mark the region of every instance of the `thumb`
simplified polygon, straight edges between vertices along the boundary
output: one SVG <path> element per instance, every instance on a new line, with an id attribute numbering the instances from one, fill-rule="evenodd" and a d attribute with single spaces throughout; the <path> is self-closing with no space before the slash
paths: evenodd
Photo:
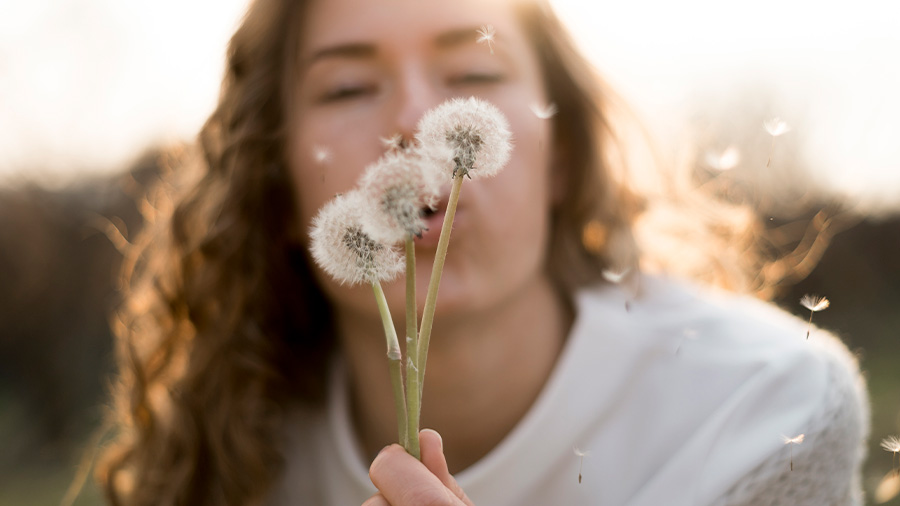
<path id="1" fill-rule="evenodd" d="M 442 483 L 446 487 L 456 496 L 466 504 L 471 506 L 471 502 L 449 471 L 443 449 L 442 437 L 436 431 L 429 429 L 423 429 L 419 434 L 421 461 L 431 473 L 435 475 Z"/>

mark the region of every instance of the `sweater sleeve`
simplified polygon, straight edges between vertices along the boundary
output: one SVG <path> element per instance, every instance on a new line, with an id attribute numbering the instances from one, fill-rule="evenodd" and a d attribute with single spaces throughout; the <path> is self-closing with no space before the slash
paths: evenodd
<path id="1" fill-rule="evenodd" d="M 831 506 L 862 505 L 861 467 L 866 452 L 865 441 L 868 435 L 869 409 L 865 386 L 855 360 L 835 338 L 828 336 L 827 342 L 823 345 L 827 363 L 827 387 L 818 410 L 810 418 L 803 442 L 790 448 L 786 445 L 774 453 L 734 485 L 713 504 L 717 506 Z"/>

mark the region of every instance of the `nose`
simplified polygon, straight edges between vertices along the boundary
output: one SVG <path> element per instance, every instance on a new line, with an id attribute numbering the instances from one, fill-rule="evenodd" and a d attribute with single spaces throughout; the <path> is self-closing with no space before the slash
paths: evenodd
<path id="1" fill-rule="evenodd" d="M 399 134 L 406 145 L 413 140 L 417 124 L 425 112 L 441 102 L 443 95 L 437 84 L 428 75 L 420 65 L 409 65 L 403 72 L 397 88 L 394 132 Z"/>

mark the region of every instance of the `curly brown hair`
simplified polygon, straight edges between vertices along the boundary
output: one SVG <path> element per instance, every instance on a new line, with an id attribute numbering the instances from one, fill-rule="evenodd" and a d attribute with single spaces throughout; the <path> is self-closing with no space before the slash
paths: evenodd
<path id="1" fill-rule="evenodd" d="M 120 374 L 114 393 L 117 436 L 97 470 L 111 504 L 261 504 L 280 469 L 279 436 L 286 406 L 295 401 L 315 406 L 323 402 L 327 362 L 335 347 L 329 306 L 313 279 L 306 254 L 297 246 L 294 197 L 286 163 L 286 104 L 306 3 L 294 0 L 255 0 L 229 45 L 226 73 L 218 105 L 199 135 L 200 157 L 182 166 L 153 195 L 161 216 L 145 230 L 126 265 L 126 300 L 116 320 Z M 622 105 L 580 54 L 545 0 L 521 0 L 517 6 L 519 18 L 538 56 L 550 99 L 559 109 L 553 120 L 556 147 L 564 156 L 566 197 L 554 211 L 549 261 L 552 274 L 566 294 L 599 280 L 605 267 L 633 267 L 653 257 L 639 254 L 632 227 L 645 206 L 627 173 L 626 135 L 614 119 Z M 742 218 L 724 227 L 748 241 L 750 221 Z M 720 271 L 722 280 L 740 278 L 744 268 Z M 172 194 L 175 203 L 170 214 L 162 206 Z"/>

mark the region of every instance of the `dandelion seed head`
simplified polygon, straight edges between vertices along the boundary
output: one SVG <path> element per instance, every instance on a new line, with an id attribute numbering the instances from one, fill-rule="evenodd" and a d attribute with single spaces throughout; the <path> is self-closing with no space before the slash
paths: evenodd
<path id="1" fill-rule="evenodd" d="M 537 103 L 532 103 L 529 107 L 535 116 L 540 119 L 548 119 L 554 116 L 558 111 L 558 109 L 555 103 L 550 103 L 545 106 Z"/>
<path id="2" fill-rule="evenodd" d="M 371 283 L 393 279 L 404 269 L 403 257 L 398 250 L 374 240 L 363 228 L 361 219 L 364 212 L 364 197 L 358 190 L 338 196 L 322 207 L 314 219 L 310 233 L 311 243 L 310 249 L 314 260 L 323 270 L 342 284 L 346 283 L 352 285 L 364 282 Z"/>
<path id="3" fill-rule="evenodd" d="M 792 438 L 782 435 L 782 439 L 784 444 L 795 444 L 793 445 L 801 444 L 805 438 L 805 434 L 801 434 Z"/>
<path id="4" fill-rule="evenodd" d="M 773 137 L 777 137 L 781 135 L 790 131 L 791 127 L 784 121 L 778 117 L 773 118 L 765 121 L 764 126 L 765 130 Z"/>
<path id="5" fill-rule="evenodd" d="M 467 99 L 451 99 L 428 111 L 419 122 L 416 138 L 425 153 L 446 169 L 446 174 L 452 177 L 467 175 L 471 178 L 490 177 L 502 169 L 509 159 L 511 150 L 511 134 L 507 120 L 497 108 L 488 102 L 471 97 Z"/>
<path id="6" fill-rule="evenodd" d="M 730 146 L 720 153 L 710 152 L 706 154 L 706 163 L 712 168 L 719 171 L 726 171 L 732 169 L 737 166 L 741 158 L 740 152 L 735 146 Z"/>
<path id="7" fill-rule="evenodd" d="M 590 451 L 586 451 L 582 450 L 577 447 L 573 447 L 574 454 L 578 457 L 582 458 L 590 455 Z"/>
<path id="8" fill-rule="evenodd" d="M 830 301 L 825 297 L 820 297 L 813 295 L 807 295 L 809 294 L 803 296 L 800 300 L 801 305 L 811 311 L 814 312 L 822 311 L 830 306 Z"/>
<path id="9" fill-rule="evenodd" d="M 886 451 L 895 453 L 900 452 L 900 437 L 896 436 L 888 436 L 882 440 L 880 444 L 882 448 Z"/>
<path id="10" fill-rule="evenodd" d="M 493 44 L 495 41 L 496 33 L 495 29 L 492 24 L 482 25 L 482 27 L 476 31 L 479 36 L 477 39 L 477 43 L 487 43 L 491 54 L 493 54 Z"/>
<path id="11" fill-rule="evenodd" d="M 419 236 L 426 228 L 423 218 L 423 213 L 426 208 L 434 209 L 440 194 L 441 182 L 438 178 L 438 171 L 429 167 L 434 162 L 429 158 L 422 156 L 417 150 L 399 152 L 390 152 L 374 163 L 367 167 L 360 181 L 360 189 L 367 203 L 366 208 L 373 211 L 364 214 L 362 218 L 366 229 L 375 240 L 389 244 L 401 242 L 413 235 Z"/>

